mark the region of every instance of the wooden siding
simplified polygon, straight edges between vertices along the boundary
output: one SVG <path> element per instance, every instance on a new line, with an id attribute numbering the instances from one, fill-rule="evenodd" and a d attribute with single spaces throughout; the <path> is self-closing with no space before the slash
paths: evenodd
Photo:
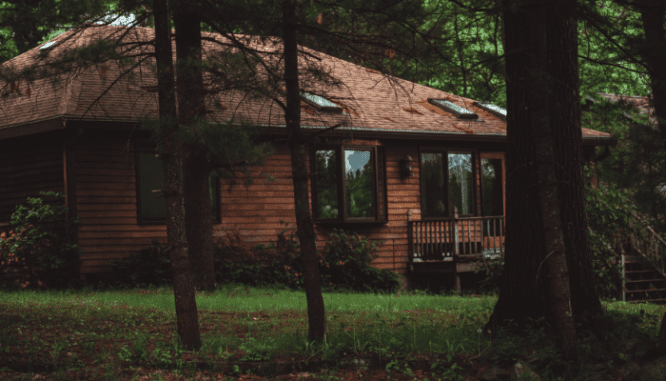
<path id="1" fill-rule="evenodd" d="M 128 135 L 119 133 L 87 133 L 76 146 L 74 157 L 77 215 L 83 222 L 78 237 L 83 253 L 82 273 L 109 271 L 108 259 L 125 257 L 145 247 L 154 239 L 166 241 L 165 225 L 139 225 L 137 220 L 136 173 L 136 154 L 128 143 Z M 236 228 L 249 246 L 274 242 L 286 223 L 291 227 L 295 226 L 290 156 L 286 143 L 274 143 L 276 153 L 265 160 L 265 165 L 252 169 L 253 184 L 245 186 L 238 177 L 230 190 L 230 180 L 220 180 L 220 205 L 221 223 L 213 226 L 213 237 L 221 237 L 231 230 Z M 379 256 L 372 264 L 379 268 L 392 270 L 406 275 L 408 267 L 408 220 L 421 220 L 419 164 L 419 142 L 409 145 L 384 143 L 373 140 L 372 144 L 384 145 L 386 160 L 386 177 L 388 212 L 388 223 L 347 225 L 343 228 L 366 236 L 377 244 L 380 250 Z M 414 161 L 412 176 L 404 180 L 400 178 L 399 163 L 408 154 Z M 329 225 L 316 224 L 317 246 L 323 248 L 333 228 Z M 475 154 L 475 177 L 477 184 L 475 195 L 477 212 L 480 204 L 479 179 L 479 157 L 489 157 L 487 153 Z M 266 181 L 259 172 L 268 173 L 274 177 L 274 181 Z M 355 140 L 344 144 L 360 144 L 369 142 Z"/>
<path id="2" fill-rule="evenodd" d="M 49 191 L 64 192 L 63 140 L 60 134 L 49 134 L 39 138 L 34 137 L 9 139 L 0 142 L 0 228 L 8 226 L 11 216 L 17 204 L 25 204 L 27 197 L 37 197 L 41 191 Z"/>
<path id="3" fill-rule="evenodd" d="M 83 252 L 81 272 L 86 273 L 104 272 L 110 270 L 108 259 L 125 257 L 148 246 L 153 239 L 166 240 L 165 225 L 138 225 L 137 218 L 136 176 L 136 155 L 127 133 L 98 132 L 94 133 L 86 131 L 85 135 L 77 145 L 75 151 L 76 204 L 78 217 L 83 221 L 77 237 Z"/>
<path id="4" fill-rule="evenodd" d="M 237 229 L 248 245 L 266 244 L 275 240 L 279 231 L 285 227 L 280 221 L 288 222 L 292 228 L 295 224 L 290 158 L 286 144 L 275 145 L 276 151 L 274 155 L 266 160 L 265 165 L 253 171 L 253 176 L 257 176 L 259 171 L 271 174 L 276 178 L 273 182 L 264 185 L 262 179 L 256 180 L 254 184 L 246 187 L 241 184 L 241 179 L 236 179 L 236 184 L 231 192 L 227 192 L 230 182 L 226 180 L 222 182 L 221 193 L 221 204 L 222 224 L 214 226 L 214 236 L 223 236 L 227 230 Z M 393 270 L 401 274 L 406 274 L 408 266 L 408 220 L 421 220 L 419 160 L 419 143 L 409 145 L 355 140 L 343 143 L 358 145 L 365 143 L 384 146 L 386 157 L 386 178 L 388 206 L 388 224 L 349 224 L 342 228 L 366 236 L 377 244 L 380 250 L 379 256 L 373 263 L 374 267 Z M 481 199 L 480 184 L 480 158 L 504 158 L 503 152 L 487 153 L 474 153 L 475 201 L 476 215 L 480 214 Z M 318 248 L 323 248 L 333 228 L 324 224 L 315 224 Z M 399 162 L 406 156 L 411 156 L 413 160 L 413 173 L 408 179 L 400 179 Z M 471 147 L 455 148 L 461 150 L 471 149 Z"/>
<path id="5" fill-rule="evenodd" d="M 287 145 L 275 145 L 276 151 L 274 155 L 266 160 L 265 165 L 257 170 L 253 175 L 259 171 L 270 173 L 276 180 L 265 185 L 261 179 L 248 187 L 237 184 L 231 193 L 227 192 L 229 181 L 222 183 L 221 192 L 222 224 L 216 226 L 214 235 L 221 236 L 226 230 L 234 228 L 238 230 L 246 242 L 253 245 L 275 241 L 278 233 L 285 225 L 280 223 L 281 219 L 294 227 L 295 223 L 290 157 Z M 418 147 L 385 146 L 389 223 L 380 225 L 349 225 L 344 228 L 366 236 L 371 240 L 375 241 L 380 249 L 379 257 L 372 263 L 375 267 L 394 270 L 400 273 L 407 273 L 407 251 L 408 247 L 407 226 L 408 214 L 417 219 L 420 214 L 420 206 L 418 166 L 414 165 L 413 175 L 404 181 L 400 179 L 399 162 L 405 155 L 418 158 Z M 333 228 L 316 224 L 317 247 L 323 248 Z M 346 144 L 361 144 L 365 141 L 353 141 Z"/>

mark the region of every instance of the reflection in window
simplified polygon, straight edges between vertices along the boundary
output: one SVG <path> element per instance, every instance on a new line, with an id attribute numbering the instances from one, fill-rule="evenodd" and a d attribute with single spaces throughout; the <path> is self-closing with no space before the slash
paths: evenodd
<path id="1" fill-rule="evenodd" d="M 323 219 L 337 218 L 339 213 L 338 208 L 338 204 L 336 164 L 336 155 L 334 150 L 318 150 L 316 153 L 316 159 L 317 205 L 317 215 Z"/>
<path id="2" fill-rule="evenodd" d="M 468 153 L 448 153 L 448 160 L 449 184 L 449 197 L 452 209 L 454 206 L 460 214 L 473 214 L 473 188 L 472 165 L 472 155 Z"/>
<path id="3" fill-rule="evenodd" d="M 351 146 L 339 146 L 334 148 L 316 149 L 312 161 L 314 174 L 312 183 L 313 195 L 313 210 L 315 219 L 321 222 L 365 223 L 370 222 L 383 222 L 387 221 L 385 155 L 381 147 Z"/>
<path id="4" fill-rule="evenodd" d="M 483 212 L 484 216 L 500 216 L 504 215 L 503 207 L 502 180 L 502 159 L 481 159 L 482 174 L 483 194 Z"/>
<path id="5" fill-rule="evenodd" d="M 347 216 L 351 218 L 358 217 L 374 217 L 373 177 L 374 179 L 372 156 L 370 150 L 344 150 L 347 206 Z"/>
<path id="6" fill-rule="evenodd" d="M 421 155 L 422 187 L 422 195 L 424 202 L 424 215 L 429 216 L 443 216 L 447 215 L 446 205 L 445 172 L 445 168 L 443 163 L 444 157 L 444 153 L 424 153 Z"/>

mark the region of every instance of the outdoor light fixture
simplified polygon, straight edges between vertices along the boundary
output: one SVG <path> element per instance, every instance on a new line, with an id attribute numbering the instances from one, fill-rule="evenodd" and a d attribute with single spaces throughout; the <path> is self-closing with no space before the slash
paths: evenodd
<path id="1" fill-rule="evenodd" d="M 411 156 L 405 156 L 400 162 L 399 166 L 400 168 L 401 179 L 405 180 L 403 179 L 410 177 L 412 173 L 412 160 Z"/>

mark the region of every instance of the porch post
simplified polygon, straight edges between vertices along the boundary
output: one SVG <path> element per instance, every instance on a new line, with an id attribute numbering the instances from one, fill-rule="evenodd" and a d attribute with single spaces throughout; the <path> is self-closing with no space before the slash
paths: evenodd
<path id="1" fill-rule="evenodd" d="M 459 251 L 459 238 L 458 236 L 459 232 L 457 222 L 458 216 L 457 209 L 454 205 L 453 214 L 452 224 L 453 238 L 453 252 L 454 258 L 457 262 L 460 252 Z"/>
<path id="2" fill-rule="evenodd" d="M 624 247 L 622 243 L 622 239 L 618 240 L 618 246 L 620 255 L 621 265 L 621 281 L 620 296 L 622 301 L 626 301 L 626 295 L 625 288 L 626 290 L 625 269 L 625 256 Z"/>

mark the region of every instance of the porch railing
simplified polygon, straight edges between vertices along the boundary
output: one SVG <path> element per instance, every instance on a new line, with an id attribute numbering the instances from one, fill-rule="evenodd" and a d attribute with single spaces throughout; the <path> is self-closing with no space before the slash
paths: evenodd
<path id="1" fill-rule="evenodd" d="M 640 238 L 633 235 L 630 237 L 632 249 L 652 263 L 653 266 L 665 276 L 666 276 L 666 243 L 648 224 L 642 232 Z"/>
<path id="2" fill-rule="evenodd" d="M 452 261 L 466 256 L 481 255 L 492 258 L 504 252 L 504 216 L 475 217 L 459 218 L 454 210 L 454 217 L 449 219 L 409 221 L 410 262 L 443 261 Z"/>

